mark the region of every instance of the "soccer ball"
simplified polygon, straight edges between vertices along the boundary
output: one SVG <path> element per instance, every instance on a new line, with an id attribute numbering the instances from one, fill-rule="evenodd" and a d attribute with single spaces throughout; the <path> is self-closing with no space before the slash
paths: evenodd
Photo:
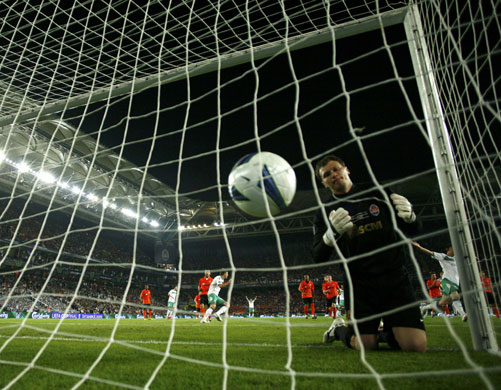
<path id="1" fill-rule="evenodd" d="M 234 202 L 241 210 L 250 215 L 257 217 L 267 217 L 266 201 L 269 205 L 271 215 L 275 215 L 281 212 L 292 202 L 296 189 L 296 179 L 295 172 L 286 160 L 276 154 L 268 152 L 261 152 L 246 155 L 237 162 L 232 169 L 228 179 L 229 188 L 229 192 Z"/>

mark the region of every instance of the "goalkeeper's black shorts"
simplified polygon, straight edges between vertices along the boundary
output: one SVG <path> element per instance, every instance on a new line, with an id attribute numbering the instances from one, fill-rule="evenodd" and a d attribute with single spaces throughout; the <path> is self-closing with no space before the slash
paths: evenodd
<path id="1" fill-rule="evenodd" d="M 378 279 L 354 280 L 354 293 L 355 297 L 353 310 L 350 310 L 351 319 L 356 318 L 360 333 L 363 334 L 377 334 L 380 320 L 383 319 L 385 330 L 389 330 L 394 327 L 405 327 L 425 330 L 424 325 L 419 306 L 416 300 L 414 292 L 406 275 L 392 275 L 394 277 Z M 350 309 L 350 298 L 348 289 L 345 289 L 345 304 L 347 309 Z"/>

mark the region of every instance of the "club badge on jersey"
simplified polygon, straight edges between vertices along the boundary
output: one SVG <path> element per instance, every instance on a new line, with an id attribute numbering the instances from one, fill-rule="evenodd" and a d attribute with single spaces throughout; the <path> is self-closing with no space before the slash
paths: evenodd
<path id="1" fill-rule="evenodd" d="M 370 214 L 374 216 L 378 216 L 380 213 L 380 207 L 375 204 L 371 204 L 369 208 L 369 210 Z"/>

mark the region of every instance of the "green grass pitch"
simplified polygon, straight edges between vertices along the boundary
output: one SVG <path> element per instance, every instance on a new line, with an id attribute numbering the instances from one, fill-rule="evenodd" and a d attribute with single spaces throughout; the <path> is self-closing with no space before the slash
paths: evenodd
<path id="1" fill-rule="evenodd" d="M 125 388 L 178 389 L 242 389 L 395 389 L 476 389 L 501 388 L 501 355 L 473 351 L 467 325 L 456 318 L 449 319 L 451 325 L 467 349 L 463 350 L 448 330 L 444 318 L 426 318 L 429 351 L 424 354 L 380 350 L 366 353 L 364 357 L 358 352 L 344 348 L 340 342 L 328 345 L 322 344 L 322 334 L 331 322 L 328 318 L 321 317 L 316 320 L 292 318 L 288 329 L 285 318 L 231 318 L 226 324 L 215 321 L 202 325 L 195 319 L 161 320 L 121 320 L 118 324 L 113 320 L 65 320 L 61 323 L 56 320 L 29 320 L 20 328 L 21 320 L 1 320 L 0 325 L 0 387 L 15 389 L 68 389 L 79 383 L 81 389 L 121 389 Z M 497 334 L 501 334 L 501 320 L 492 319 Z M 53 330 L 60 326 L 49 342 Z M 16 338 L 9 339 L 17 331 Z"/>

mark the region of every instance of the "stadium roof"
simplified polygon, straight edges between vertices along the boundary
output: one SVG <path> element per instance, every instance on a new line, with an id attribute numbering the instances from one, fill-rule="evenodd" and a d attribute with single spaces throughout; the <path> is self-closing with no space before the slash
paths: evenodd
<path id="1" fill-rule="evenodd" d="M 110 217 L 117 222 L 116 214 L 124 209 L 137 210 L 137 200 L 141 199 L 139 210 L 140 217 L 153 221 L 162 221 L 160 228 L 177 223 L 176 215 L 177 211 L 175 191 L 171 188 L 113 151 L 97 143 L 92 136 L 53 115 L 37 122 L 33 121 L 17 125 L 0 128 L 0 149 L 2 153 L 3 168 L 0 178 L 5 190 L 11 188 L 19 174 L 17 195 L 27 195 L 33 191 L 37 200 L 47 203 L 56 187 L 60 187 L 54 200 L 71 205 L 79 194 L 78 188 L 82 192 L 80 202 L 84 204 L 89 213 L 101 211 L 104 202 L 111 213 Z M 179 195 L 177 199 L 181 221 L 187 221 L 196 215 L 200 218 L 204 213 L 215 214 L 213 209 L 194 199 Z M 22 102 L 22 95 L 16 95 L 10 88 L 9 103 L 13 104 Z M 232 206 L 225 202 L 224 206 L 233 211 Z"/>
<path id="2" fill-rule="evenodd" d="M 252 227 L 245 214 L 239 211 L 231 201 L 209 202 L 181 195 L 177 197 L 179 213 L 176 204 L 176 191 L 172 188 L 110 149 L 98 144 L 87 129 L 77 129 L 67 121 L 62 120 L 55 114 L 36 121 L 32 120 L 24 123 L 0 128 L 1 171 L 0 180 L 4 192 L 10 192 L 16 186 L 15 196 L 24 197 L 31 195 L 33 200 L 46 206 L 55 193 L 53 201 L 61 211 L 72 212 L 76 199 L 80 195 L 78 216 L 95 222 L 105 206 L 105 219 L 113 225 L 129 229 L 136 223 L 130 215 L 124 214 L 122 210 L 137 211 L 137 200 L 141 199 L 139 213 L 141 231 L 153 233 L 168 230 L 177 231 L 178 222 L 177 214 L 182 226 L 189 226 L 194 231 L 185 233 L 195 237 L 208 236 L 206 228 L 215 221 L 220 222 L 220 209 L 222 204 L 225 221 L 242 225 L 238 230 L 262 233 L 263 227 Z M 6 106 L 19 106 L 23 100 L 25 107 L 38 107 L 35 103 L 10 86 Z M 298 192 L 292 209 L 304 214 L 306 209 L 313 206 L 314 200 L 308 191 Z M 295 225 L 301 229 L 301 225 L 290 221 L 280 227 L 286 229 Z M 305 216 L 298 215 L 292 218 L 301 221 Z M 151 226 L 151 221 L 157 221 L 159 226 Z M 6 86 L 0 83 L 0 90 L 6 90 Z M 309 219 L 313 210 L 306 210 Z"/>

